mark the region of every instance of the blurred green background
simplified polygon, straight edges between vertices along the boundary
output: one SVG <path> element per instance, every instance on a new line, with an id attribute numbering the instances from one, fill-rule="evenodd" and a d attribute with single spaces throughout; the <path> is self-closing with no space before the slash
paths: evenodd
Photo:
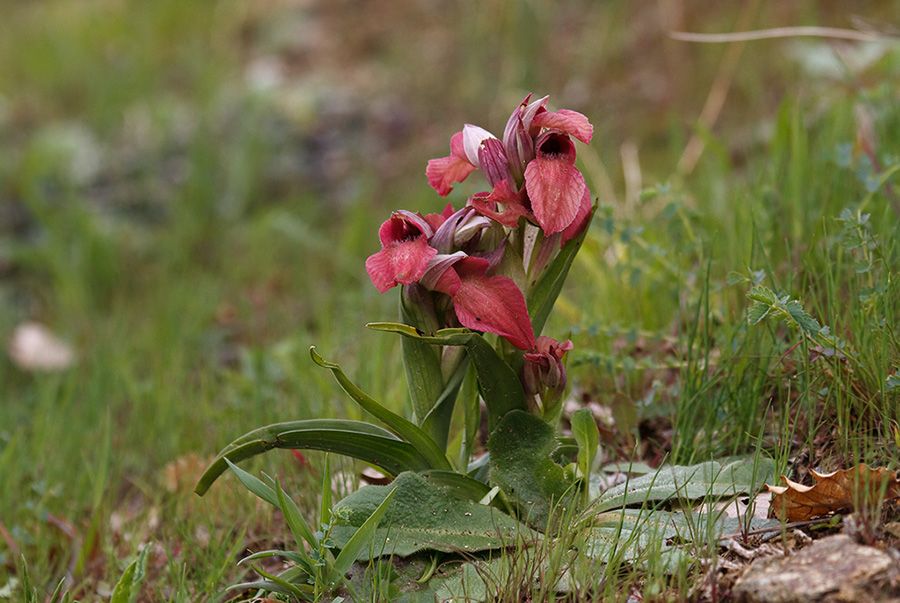
<path id="1" fill-rule="evenodd" d="M 719 32 L 805 25 L 897 32 L 900 1 L 702 2 L 698 0 L 515 1 L 227 0 L 211 3 L 170 0 L 0 0 L 0 341 L 9 342 L 23 321 L 40 321 L 72 348 L 75 360 L 67 370 L 40 371 L 0 358 L 0 592 L 18 592 L 22 554 L 41 586 L 66 578 L 74 593 L 102 595 L 141 542 L 154 542 L 155 600 L 213 594 L 235 576 L 234 554 L 254 540 L 278 539 L 279 524 L 228 481 L 202 501 L 190 493 L 199 466 L 233 437 L 268 422 L 325 415 L 359 416 L 305 353 L 310 345 L 343 364 L 366 391 L 402 410 L 406 397 L 396 341 L 364 330 L 365 321 L 393 319 L 397 300 L 372 288 L 362 262 L 378 249 L 377 226 L 395 209 L 438 211 L 444 204 L 423 178 L 427 159 L 448 154 L 449 138 L 468 121 L 500 134 L 511 110 L 530 92 L 587 115 L 596 129 L 591 147 L 578 147 L 582 169 L 602 208 L 579 271 L 563 298 L 552 329 L 573 330 L 576 346 L 632 356 L 636 332 L 666 342 L 702 296 L 704 272 L 745 271 L 762 246 L 772 244 L 770 262 L 789 282 L 795 243 L 816 238 L 829 199 L 863 189 L 822 178 L 819 207 L 803 206 L 800 187 L 780 211 L 777 193 L 805 183 L 771 147 L 781 131 L 803 131 L 836 107 L 842 108 L 817 144 L 805 147 L 810 158 L 856 140 L 869 117 L 883 139 L 900 126 L 896 111 L 864 111 L 897 102 L 898 44 L 798 38 L 731 44 L 696 44 L 672 40 L 667 31 Z M 724 291 L 709 320 L 742 320 L 742 292 Z M 626 371 L 616 388 L 641 396 L 666 386 Z M 308 489 L 310 481 L 290 455 L 267 461 Z M 761 198 L 757 238 L 749 234 L 747 200 Z M 484 183 L 467 181 L 449 197 L 458 206 Z M 768 172 L 776 178 L 753 192 L 730 190 L 736 180 L 752 186 Z M 573 373 L 586 384 L 603 381 L 595 365 Z M 719 450 L 733 452 L 748 441 L 745 436 Z"/>

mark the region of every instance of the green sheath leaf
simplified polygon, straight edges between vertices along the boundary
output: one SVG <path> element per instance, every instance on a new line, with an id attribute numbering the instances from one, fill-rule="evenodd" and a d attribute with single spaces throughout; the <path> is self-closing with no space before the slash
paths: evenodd
<path id="1" fill-rule="evenodd" d="M 568 241 L 554 260 L 546 270 L 528 296 L 527 304 L 535 336 L 539 336 L 561 291 L 575 257 L 580 249 L 589 229 L 590 222 L 593 218 L 593 214 L 596 208 L 592 208 L 588 225 L 579 236 Z"/>
<path id="2" fill-rule="evenodd" d="M 415 328 L 397 323 L 371 323 L 366 326 L 375 330 L 393 332 L 428 343 L 442 345 L 461 345 L 465 346 L 470 358 L 475 365 L 478 383 L 487 408 L 488 428 L 492 431 L 505 414 L 513 410 L 526 410 L 524 392 L 517 374 L 502 358 L 481 334 L 467 329 L 442 329 L 429 336 L 418 333 Z"/>

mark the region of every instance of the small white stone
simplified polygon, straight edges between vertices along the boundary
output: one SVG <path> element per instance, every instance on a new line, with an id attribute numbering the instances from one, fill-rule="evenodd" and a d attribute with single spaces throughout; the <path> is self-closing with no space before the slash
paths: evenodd
<path id="1" fill-rule="evenodd" d="M 71 347 L 53 334 L 42 324 L 34 322 L 28 322 L 20 325 L 16 328 L 8 344 L 8 353 L 14 364 L 24 371 L 55 371 L 68 368 L 74 361 L 74 353 Z"/>

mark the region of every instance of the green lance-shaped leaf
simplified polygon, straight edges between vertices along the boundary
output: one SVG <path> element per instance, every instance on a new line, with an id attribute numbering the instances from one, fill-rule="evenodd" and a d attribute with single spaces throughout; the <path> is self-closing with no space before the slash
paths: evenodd
<path id="1" fill-rule="evenodd" d="M 519 377 L 497 352 L 479 333 L 466 329 L 444 329 L 437 331 L 432 335 L 424 335 L 417 332 L 415 328 L 397 323 L 371 323 L 366 326 L 375 330 L 393 332 L 428 343 L 438 345 L 464 345 L 476 369 L 478 383 L 486 406 L 489 430 L 493 430 L 502 417 L 512 410 L 526 410 L 525 396 Z"/>
<path id="2" fill-rule="evenodd" d="M 319 517 L 320 523 L 330 523 L 332 518 L 332 486 L 331 465 L 330 458 L 326 454 L 322 477 L 321 495 Z"/>
<path id="3" fill-rule="evenodd" d="M 123 573 L 115 587 L 111 596 L 110 603 L 134 603 L 140 591 L 140 587 L 146 575 L 146 570 L 149 546 L 144 546 L 139 553 L 136 559 L 131 562 Z"/>
<path id="4" fill-rule="evenodd" d="M 371 463 L 391 475 L 396 475 L 403 471 L 420 471 L 432 468 L 431 463 L 410 444 L 402 441 L 389 431 L 374 425 L 360 421 L 312 419 L 274 424 L 249 432 L 224 448 L 217 456 L 201 477 L 195 489 L 196 494 L 203 495 L 211 485 L 227 468 L 227 461 L 236 463 L 273 449 L 312 449 L 341 454 Z"/>
<path id="5" fill-rule="evenodd" d="M 507 414 L 489 438 L 488 447 L 490 452 L 491 480 L 503 490 L 509 499 L 525 509 L 530 522 L 543 525 L 546 521 L 554 504 L 560 502 L 568 493 L 571 485 L 565 477 L 563 468 L 552 461 L 551 456 L 557 444 L 553 427 L 537 417 L 523 411 L 514 411 Z"/>
<path id="6" fill-rule="evenodd" d="M 411 444 L 430 463 L 430 468 L 445 469 L 453 469 L 444 453 L 434 440 L 420 428 L 413 423 L 386 408 L 365 393 L 349 380 L 339 365 L 334 363 L 328 362 L 321 358 L 313 345 L 310 349 L 311 357 L 316 364 L 331 371 L 344 391 L 365 410 L 373 415 L 385 424 L 387 428 L 405 441 Z"/>
<path id="7" fill-rule="evenodd" d="M 539 336 L 562 289 L 574 259 L 581 247 L 589 229 L 590 221 L 596 208 L 592 208 L 588 225 L 580 235 L 568 241 L 554 260 L 548 267 L 529 294 L 527 304 L 535 336 Z"/>
<path id="8" fill-rule="evenodd" d="M 225 459 L 226 464 L 232 471 L 238 479 L 249 491 L 262 500 L 267 502 L 280 510 L 282 509 L 278 496 L 275 490 L 260 479 L 240 468 L 229 460 Z"/>
<path id="9" fill-rule="evenodd" d="M 345 547 L 356 530 L 383 501 L 390 492 L 395 492 L 392 507 L 379 524 L 372 541 L 374 547 L 358 551 L 356 559 L 369 559 L 373 556 L 388 555 L 404 557 L 422 550 L 469 553 L 514 545 L 521 538 L 532 540 L 540 536 L 528 527 L 494 508 L 471 501 L 466 494 L 461 497 L 458 484 L 449 486 L 440 480 L 409 472 L 400 474 L 391 486 L 366 486 L 342 500 L 335 509 L 336 522 L 330 534 L 339 548 Z"/>

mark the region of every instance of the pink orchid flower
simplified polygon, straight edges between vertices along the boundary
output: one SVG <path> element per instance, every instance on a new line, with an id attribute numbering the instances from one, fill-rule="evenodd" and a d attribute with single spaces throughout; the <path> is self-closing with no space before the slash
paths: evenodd
<path id="1" fill-rule="evenodd" d="M 399 284 L 410 284 L 419 280 L 424 275 L 430 260 L 439 252 L 428 244 L 433 232 L 432 228 L 423 217 L 404 210 L 393 212 L 391 217 L 383 223 L 379 230 L 379 237 L 382 244 L 382 250 L 366 259 L 366 269 L 376 288 L 383 293 Z"/>
<path id="2" fill-rule="evenodd" d="M 451 156 L 430 160 L 426 172 L 429 183 L 442 197 L 450 193 L 453 183 L 463 181 L 474 169 L 481 169 L 492 188 L 497 189 L 502 182 L 513 195 L 525 188 L 527 200 L 519 205 L 528 210 L 547 235 L 566 231 L 590 210 L 590 195 L 583 176 L 575 166 L 576 151 L 572 137 L 588 145 L 594 129 L 585 116 L 578 112 L 567 110 L 552 112 L 546 110 L 547 97 L 529 103 L 530 94 L 512 113 L 507 123 L 502 142 L 485 130 L 469 124 L 451 138 Z M 483 215 L 497 219 L 499 212 L 477 203 L 475 209 L 484 210 Z M 518 209 L 500 223 L 507 225 L 525 213 Z"/>
<path id="3" fill-rule="evenodd" d="M 485 259 L 466 256 L 460 258 L 444 272 L 433 288 L 450 296 L 453 300 L 456 315 L 462 325 L 473 330 L 498 334 L 520 350 L 532 350 L 535 346 L 535 339 L 524 296 L 512 279 L 501 275 L 485 276 L 490 263 Z"/>
<path id="4" fill-rule="evenodd" d="M 450 248 L 465 244 L 473 240 L 490 222 L 469 207 L 449 215 L 448 211 L 423 217 L 408 211 L 396 211 L 381 227 L 379 233 L 383 249 L 368 258 L 366 267 L 374 285 L 382 293 L 399 284 L 420 283 L 425 289 L 445 294 L 452 299 L 455 314 L 460 324 L 471 329 L 500 335 L 521 350 L 532 350 L 535 345 L 535 338 L 524 295 L 512 279 L 502 275 L 486 276 L 491 264 L 488 259 L 470 256 L 462 250 L 447 254 Z"/>

